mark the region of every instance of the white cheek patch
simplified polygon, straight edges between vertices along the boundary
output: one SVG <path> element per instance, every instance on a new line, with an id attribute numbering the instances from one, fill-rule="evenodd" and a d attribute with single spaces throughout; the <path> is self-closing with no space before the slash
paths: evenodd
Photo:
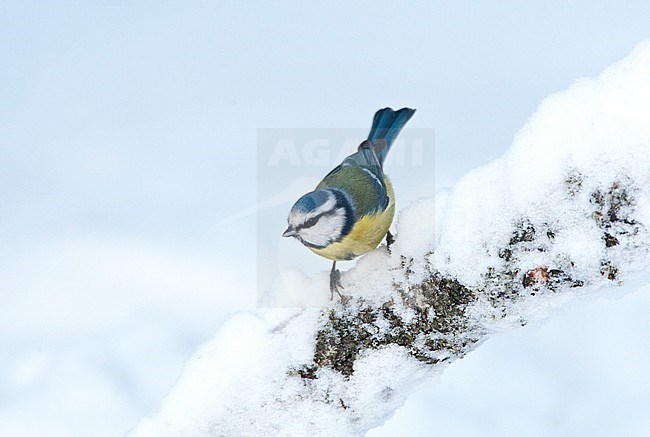
<path id="1" fill-rule="evenodd" d="M 316 246 L 323 247 L 340 238 L 345 224 L 345 211 L 342 207 L 330 213 L 322 216 L 316 224 L 309 228 L 304 228 L 299 231 L 299 237 L 308 243 Z"/>

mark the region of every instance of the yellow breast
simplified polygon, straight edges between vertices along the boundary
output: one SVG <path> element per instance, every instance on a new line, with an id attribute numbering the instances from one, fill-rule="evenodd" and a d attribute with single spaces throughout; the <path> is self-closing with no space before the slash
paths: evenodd
<path id="1" fill-rule="evenodd" d="M 393 219 L 395 210 L 394 195 L 392 187 L 387 177 L 385 175 L 384 180 L 387 190 L 387 194 L 389 198 L 389 203 L 386 209 L 377 213 L 364 216 L 357 220 L 349 234 L 344 237 L 341 241 L 333 243 L 326 247 L 321 249 L 309 248 L 315 253 L 321 256 L 334 261 L 349 260 L 360 255 L 374 250 L 384 237 L 388 231 Z"/>

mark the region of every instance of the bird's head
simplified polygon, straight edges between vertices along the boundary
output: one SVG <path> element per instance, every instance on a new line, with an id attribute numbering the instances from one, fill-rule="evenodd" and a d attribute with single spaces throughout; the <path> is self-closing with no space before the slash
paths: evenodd
<path id="1" fill-rule="evenodd" d="M 302 196 L 292 207 L 288 217 L 288 229 L 283 233 L 283 237 L 295 237 L 308 247 L 323 248 L 334 242 L 341 240 L 350 230 L 354 221 L 354 215 L 349 199 L 339 190 L 327 189 L 313 191 Z"/>

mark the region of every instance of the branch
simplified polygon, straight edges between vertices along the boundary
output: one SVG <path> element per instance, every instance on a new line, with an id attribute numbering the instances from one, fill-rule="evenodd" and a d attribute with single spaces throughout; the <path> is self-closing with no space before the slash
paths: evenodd
<path id="1" fill-rule="evenodd" d="M 639 45 L 628 58 L 606 70 L 599 78 L 580 81 L 564 92 L 546 99 L 503 158 L 467 175 L 452 191 L 417 203 L 399 214 L 397 240 L 390 255 L 383 247 L 359 260 L 355 268 L 343 274 L 344 287 L 351 299 L 344 304 L 327 302 L 327 277 L 307 278 L 295 272 L 285 272 L 276 285 L 276 302 L 292 301 L 298 309 L 277 309 L 237 315 L 224 325 L 216 337 L 200 349 L 157 415 L 142 421 L 133 435 L 359 435 L 384 422 L 420 383 L 478 346 L 492 332 L 540 321 L 577 299 L 598 295 L 603 288 L 617 285 L 650 266 L 650 119 L 650 43 Z"/>

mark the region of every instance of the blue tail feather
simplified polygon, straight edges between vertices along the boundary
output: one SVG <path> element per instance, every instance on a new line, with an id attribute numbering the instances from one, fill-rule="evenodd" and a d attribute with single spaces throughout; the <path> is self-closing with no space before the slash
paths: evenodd
<path id="1" fill-rule="evenodd" d="M 368 137 L 368 141 L 372 142 L 383 139 L 386 143 L 386 147 L 376 152 L 381 163 L 383 163 L 385 158 L 398 134 L 414 113 L 415 109 L 403 108 L 397 111 L 390 108 L 385 108 L 376 112 L 370 132 Z"/>

